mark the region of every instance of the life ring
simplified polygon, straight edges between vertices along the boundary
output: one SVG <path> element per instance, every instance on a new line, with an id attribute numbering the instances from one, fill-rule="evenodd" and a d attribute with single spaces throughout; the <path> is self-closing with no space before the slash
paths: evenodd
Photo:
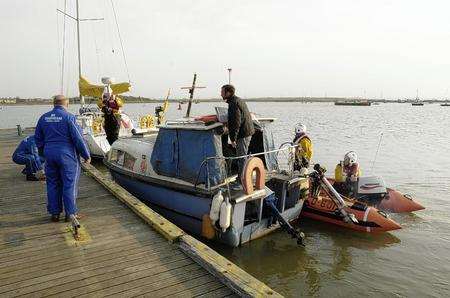
<path id="1" fill-rule="evenodd" d="M 245 194 L 249 195 L 253 193 L 255 186 L 258 191 L 264 189 L 265 185 L 266 172 L 263 163 L 261 159 L 257 157 L 252 157 L 247 159 L 244 166 L 241 181 Z M 256 186 L 253 185 L 253 172 L 256 171 Z"/>

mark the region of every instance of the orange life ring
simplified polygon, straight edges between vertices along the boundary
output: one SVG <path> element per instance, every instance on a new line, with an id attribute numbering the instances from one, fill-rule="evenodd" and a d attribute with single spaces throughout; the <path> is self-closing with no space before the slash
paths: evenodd
<path id="1" fill-rule="evenodd" d="M 265 185 L 266 172 L 263 163 L 261 159 L 257 157 L 252 157 L 247 159 L 244 166 L 241 181 L 245 194 L 249 195 L 254 192 L 253 177 L 253 172 L 256 171 L 256 190 L 260 190 L 264 189 Z"/>

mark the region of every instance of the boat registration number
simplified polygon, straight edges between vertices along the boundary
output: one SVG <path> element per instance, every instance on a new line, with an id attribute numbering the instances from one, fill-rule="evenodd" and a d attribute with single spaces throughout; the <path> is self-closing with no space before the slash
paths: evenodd
<path id="1" fill-rule="evenodd" d="M 310 198 L 308 201 L 309 205 L 316 207 L 316 208 L 325 209 L 329 211 L 334 211 L 337 207 L 335 203 L 331 200 L 330 199 L 326 199 L 319 197 L 321 198 Z"/>

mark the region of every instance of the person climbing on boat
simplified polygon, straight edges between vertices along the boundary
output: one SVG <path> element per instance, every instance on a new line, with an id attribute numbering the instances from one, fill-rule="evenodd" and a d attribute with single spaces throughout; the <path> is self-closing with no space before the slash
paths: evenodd
<path id="1" fill-rule="evenodd" d="M 357 155 L 355 151 L 351 151 L 346 153 L 344 157 L 344 161 L 342 161 L 336 166 L 335 171 L 335 187 L 337 191 L 345 195 L 353 195 L 358 179 L 361 175 L 360 165 L 359 164 Z"/>
<path id="2" fill-rule="evenodd" d="M 19 145 L 14 152 L 12 158 L 13 162 L 19 165 L 25 165 L 25 167 L 22 172 L 22 173 L 26 175 L 26 181 L 34 181 L 45 180 L 45 175 L 43 170 L 43 166 L 45 159 L 39 155 L 37 145 L 36 147 L 35 139 L 34 135 L 30 135 L 21 141 Z"/>
<path id="3" fill-rule="evenodd" d="M 84 141 L 82 134 L 82 130 L 76 122 L 76 117 L 67 111 L 69 100 L 61 94 L 54 97 L 54 108 L 50 111 L 42 115 L 38 121 L 35 131 L 35 141 L 39 152 L 43 152 L 46 161 L 45 166 L 47 189 L 47 209 L 51 216 L 51 220 L 55 222 L 59 221 L 59 217 L 64 205 L 66 220 L 77 215 L 76 199 L 78 191 L 78 182 L 81 170 L 80 165 L 80 156 L 86 163 L 90 163 L 90 153 Z"/>
<path id="4" fill-rule="evenodd" d="M 109 144 L 111 145 L 118 139 L 120 128 L 120 109 L 123 105 L 121 98 L 109 92 L 111 90 L 107 90 L 107 91 L 103 93 L 101 101 L 98 101 L 98 105 L 104 115 L 104 128 Z"/>
<path id="5" fill-rule="evenodd" d="M 235 95 L 235 86 L 228 84 L 221 87 L 221 95 L 224 101 L 226 101 L 228 105 L 228 121 L 227 125 L 230 142 L 232 147 L 236 148 L 236 152 L 237 156 L 242 156 L 247 155 L 252 135 L 256 132 L 253 123 L 252 118 L 245 101 Z M 242 176 L 243 167 L 246 159 L 242 158 L 238 160 L 238 175 L 239 181 Z"/>
<path id="6" fill-rule="evenodd" d="M 295 136 L 293 142 L 293 144 L 297 146 L 295 149 L 295 153 L 294 170 L 299 172 L 301 176 L 308 174 L 308 170 L 311 160 L 313 153 L 313 146 L 312 142 L 310 138 L 306 132 L 306 127 L 303 123 L 298 123 L 295 128 Z"/>

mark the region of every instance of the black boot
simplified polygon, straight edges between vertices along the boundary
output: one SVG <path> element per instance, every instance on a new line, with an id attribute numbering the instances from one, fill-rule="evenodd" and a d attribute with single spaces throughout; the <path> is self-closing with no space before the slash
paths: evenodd
<path id="1" fill-rule="evenodd" d="M 35 175 L 31 174 L 29 175 L 27 175 L 26 178 L 27 181 L 39 181 L 39 180 Z"/>
<path id="2" fill-rule="evenodd" d="M 54 222 L 59 222 L 59 219 L 60 215 L 58 214 L 54 215 L 51 215 L 51 221 Z"/>

